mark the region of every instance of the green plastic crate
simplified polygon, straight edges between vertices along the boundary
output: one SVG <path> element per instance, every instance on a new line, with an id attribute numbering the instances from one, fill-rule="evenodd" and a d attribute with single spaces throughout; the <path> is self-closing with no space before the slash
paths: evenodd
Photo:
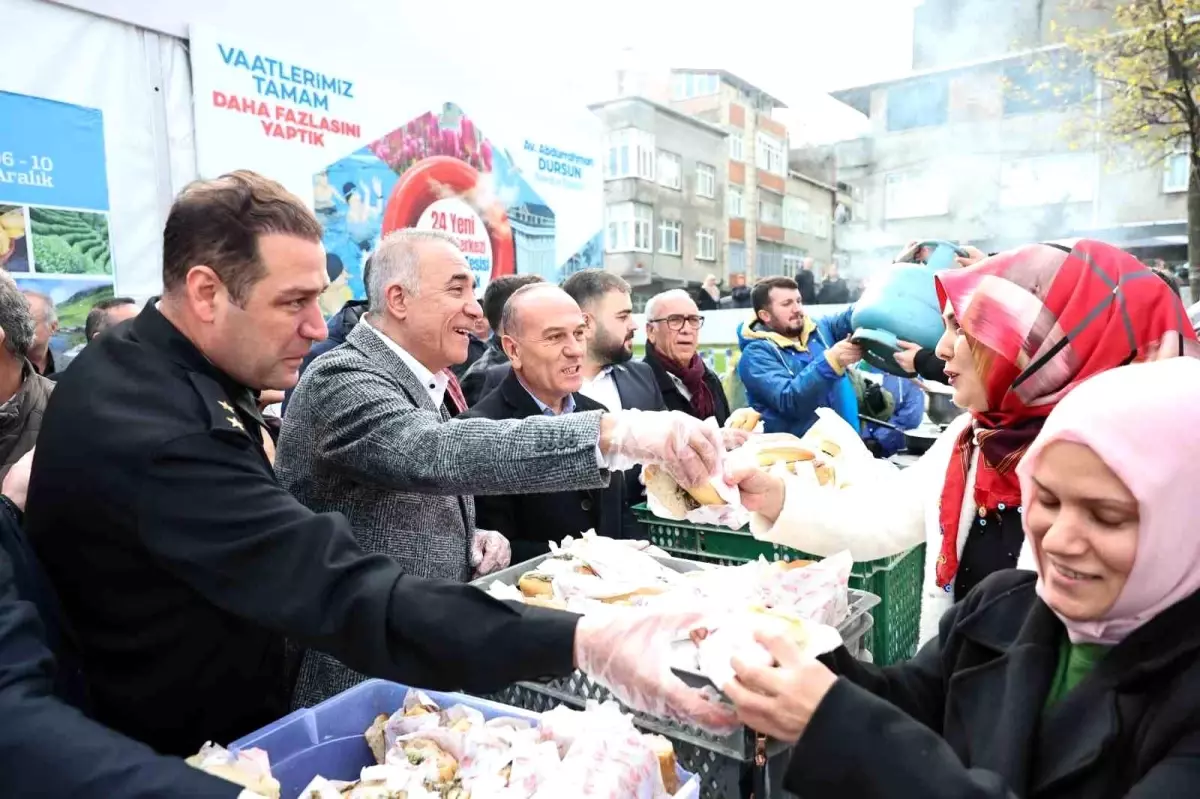
<path id="1" fill-rule="evenodd" d="M 925 551 L 925 545 L 921 544 L 903 553 L 886 558 L 855 563 L 850 581 L 851 587 L 877 594 L 882 602 L 871 611 L 875 626 L 867 635 L 866 644 L 876 663 L 886 665 L 912 657 L 915 653 L 918 641 Z M 634 507 L 635 515 L 646 530 L 650 541 L 676 557 L 730 565 L 735 565 L 763 557 L 772 561 L 814 559 L 818 557 L 791 548 L 756 539 L 746 530 L 734 531 L 724 527 L 678 522 L 657 517 L 643 504 Z"/>

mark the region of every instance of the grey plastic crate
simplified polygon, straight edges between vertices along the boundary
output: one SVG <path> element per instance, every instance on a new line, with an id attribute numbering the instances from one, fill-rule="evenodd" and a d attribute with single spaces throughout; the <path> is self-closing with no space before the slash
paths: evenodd
<path id="1" fill-rule="evenodd" d="M 739 795 L 739 781 L 743 772 L 754 760 L 755 732 L 743 727 L 725 737 L 715 736 L 695 727 L 667 721 L 631 710 L 636 726 L 645 731 L 663 735 L 673 742 L 678 762 L 687 770 L 701 776 L 701 799 L 732 799 Z M 592 682 L 583 672 L 575 671 L 571 675 L 544 683 L 521 682 L 486 698 L 541 713 L 559 704 L 581 709 L 589 698 L 602 702 L 613 698 L 608 690 Z M 870 657 L 863 647 L 864 638 L 874 625 L 869 611 L 881 601 L 876 595 L 851 588 L 849 595 L 849 614 L 838 628 L 849 651 L 862 660 Z M 770 739 L 767 743 L 769 793 L 759 799 L 779 799 L 784 796 L 781 785 L 783 771 L 788 759 L 789 746 Z M 485 588 L 496 581 L 514 586 L 521 575 L 536 568 L 548 555 L 543 555 L 476 580 L 472 584 Z M 658 558 L 668 567 L 680 572 L 714 568 L 711 564 L 677 558 Z"/>

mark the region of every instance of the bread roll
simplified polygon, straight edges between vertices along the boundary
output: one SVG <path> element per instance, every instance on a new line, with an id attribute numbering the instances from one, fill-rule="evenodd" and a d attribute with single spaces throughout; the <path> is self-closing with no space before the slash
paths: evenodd
<path id="1" fill-rule="evenodd" d="M 389 719 L 388 714 L 379 714 L 364 734 L 365 738 L 377 764 L 381 764 L 385 762 L 387 748 L 386 739 L 386 724 Z"/>
<path id="2" fill-rule="evenodd" d="M 795 446 L 787 447 L 772 447 L 759 449 L 756 455 L 759 466 L 768 467 L 778 463 L 789 463 L 815 460 L 815 453 L 806 448 Z"/>
<path id="3" fill-rule="evenodd" d="M 644 739 L 648 744 L 657 757 L 665 790 L 668 794 L 673 795 L 678 792 L 680 788 L 676 769 L 676 757 L 671 741 L 663 736 L 659 735 L 645 735 Z"/>
<path id="4" fill-rule="evenodd" d="M 721 505 L 726 504 L 709 482 L 692 489 L 684 489 L 669 475 L 663 470 L 654 465 L 648 465 L 642 470 L 647 491 L 674 516 L 682 518 L 690 511 L 704 505 Z"/>
<path id="5" fill-rule="evenodd" d="M 525 600 L 526 604 L 534 606 L 554 609 L 559 610 L 567 610 L 567 603 L 563 600 L 557 597 L 551 596 L 528 596 Z"/>
<path id="6" fill-rule="evenodd" d="M 552 577 L 533 571 L 524 573 L 519 579 L 517 587 L 525 597 L 541 597 L 548 598 L 553 597 Z"/>
<path id="7" fill-rule="evenodd" d="M 751 408 L 739 408 L 728 417 L 725 424 L 727 428 L 753 432 L 761 419 L 761 414 Z"/>

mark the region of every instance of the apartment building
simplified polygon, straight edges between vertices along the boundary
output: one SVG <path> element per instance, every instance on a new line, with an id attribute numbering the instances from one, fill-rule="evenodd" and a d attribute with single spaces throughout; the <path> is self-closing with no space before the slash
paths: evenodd
<path id="1" fill-rule="evenodd" d="M 1089 236 L 1112 242 L 1141 256 L 1182 260 L 1185 255 L 1187 160 L 1183 153 L 1170 155 L 1164 164 L 1149 165 L 1132 152 L 1113 159 L 1098 151 L 1093 142 L 1070 141 L 1064 134 L 1064 121 L 1093 90 L 1092 77 L 1084 71 L 1059 74 L 1049 81 L 1031 73 L 1029 56 L 1016 54 L 965 65 L 922 71 L 900 79 L 837 91 L 833 96 L 870 117 L 869 135 L 836 145 L 838 183 L 849 184 L 858 197 L 852 219 L 838 228 L 838 242 L 856 273 L 865 274 L 887 263 L 908 241 L 938 238 L 969 242 L 989 251 L 1031 241 Z"/>
<path id="2" fill-rule="evenodd" d="M 697 286 L 710 274 L 724 277 L 725 273 L 728 148 L 724 129 L 643 97 L 628 97 L 589 106 L 604 122 L 607 133 L 605 160 L 605 198 L 606 208 L 605 269 L 623 277 L 633 286 L 635 309 L 640 310 L 647 298 L 666 289 Z"/>
<path id="3" fill-rule="evenodd" d="M 780 100 L 737 76 L 722 70 L 676 69 L 671 71 L 669 90 L 672 107 L 717 126 L 728 133 L 725 161 L 727 165 L 728 245 L 727 276 L 731 280 L 740 275 L 750 283 L 763 274 L 782 274 L 785 253 L 790 260 L 799 254 L 787 241 L 783 209 L 788 183 L 788 136 L 785 126 L 771 117 L 772 110 L 786 107 Z"/>

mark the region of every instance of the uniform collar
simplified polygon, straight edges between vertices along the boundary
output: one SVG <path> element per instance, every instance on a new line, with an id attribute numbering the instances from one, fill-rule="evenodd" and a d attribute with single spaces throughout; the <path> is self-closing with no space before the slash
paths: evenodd
<path id="1" fill-rule="evenodd" d="M 220 369 L 205 356 L 196 345 L 168 320 L 157 308 L 160 297 L 152 297 L 133 322 L 133 332 L 138 339 L 166 354 L 169 359 L 187 371 L 202 374 L 212 378 L 219 384 L 239 410 L 263 424 L 257 405 L 254 392 Z"/>

